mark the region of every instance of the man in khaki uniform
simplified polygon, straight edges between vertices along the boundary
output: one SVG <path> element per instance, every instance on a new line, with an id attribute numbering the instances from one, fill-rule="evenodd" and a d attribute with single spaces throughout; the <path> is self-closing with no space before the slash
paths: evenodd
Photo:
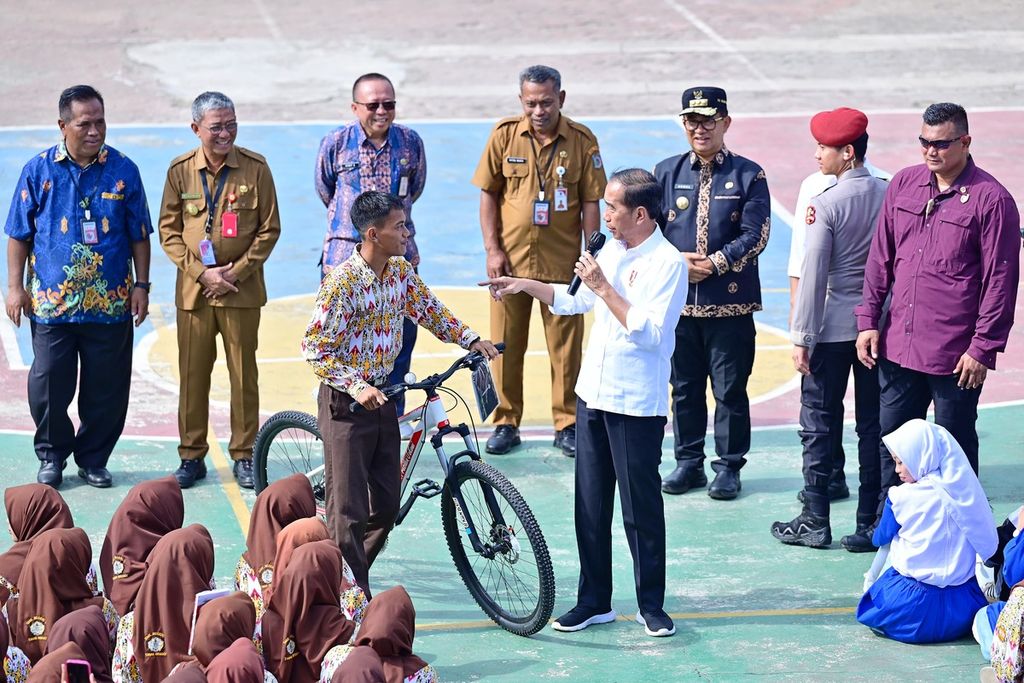
<path id="1" fill-rule="evenodd" d="M 259 422 L 258 370 L 255 357 L 261 308 L 267 301 L 263 267 L 281 232 L 276 193 L 270 170 L 262 156 L 234 145 L 237 127 L 233 102 L 220 92 L 204 92 L 192 103 L 193 128 L 201 147 L 173 159 L 168 170 L 159 223 L 160 240 L 165 251 L 177 267 L 176 297 L 180 379 L 179 424 L 181 465 L 174 474 L 182 488 L 188 488 L 207 475 L 203 459 L 208 450 L 207 437 L 211 373 L 216 356 L 216 334 L 222 336 L 231 385 L 231 435 L 229 446 L 234 475 L 240 486 L 253 489 L 252 448 Z"/>
<path id="2" fill-rule="evenodd" d="M 472 181 L 480 190 L 480 217 L 489 278 L 515 276 L 550 283 L 570 283 L 581 248 L 581 239 L 599 230 L 599 204 L 607 182 L 597 142 L 591 130 L 559 113 L 565 98 L 558 71 L 547 66 L 532 66 L 520 73 L 520 98 L 524 115 L 500 120 L 493 129 Z M 495 413 L 496 430 L 486 443 L 488 453 L 505 453 L 520 443 L 518 427 L 523 413 L 523 368 L 533 299 L 522 292 L 491 302 L 491 338 L 505 341 L 506 351 L 494 365 L 500 403 Z M 583 320 L 581 315 L 557 316 L 542 305 L 541 312 L 551 364 L 553 421 L 556 432 L 554 444 L 570 457 L 575 456 L 576 444 L 574 388 L 582 358 Z"/>

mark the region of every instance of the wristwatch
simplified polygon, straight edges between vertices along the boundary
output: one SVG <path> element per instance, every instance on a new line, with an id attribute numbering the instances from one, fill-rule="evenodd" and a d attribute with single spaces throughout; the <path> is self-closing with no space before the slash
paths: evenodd
<path id="1" fill-rule="evenodd" d="M 134 283 L 134 287 L 142 289 L 146 291 L 147 293 L 151 291 L 151 282 L 143 282 L 139 281 Z"/>

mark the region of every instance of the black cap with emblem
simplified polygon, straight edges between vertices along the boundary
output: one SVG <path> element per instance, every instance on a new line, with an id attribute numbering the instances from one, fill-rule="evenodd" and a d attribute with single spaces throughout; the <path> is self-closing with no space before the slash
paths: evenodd
<path id="1" fill-rule="evenodd" d="M 711 117 L 728 115 L 726 91 L 722 88 L 706 86 L 689 88 L 683 92 L 681 100 L 682 108 L 680 115 L 694 114 Z"/>

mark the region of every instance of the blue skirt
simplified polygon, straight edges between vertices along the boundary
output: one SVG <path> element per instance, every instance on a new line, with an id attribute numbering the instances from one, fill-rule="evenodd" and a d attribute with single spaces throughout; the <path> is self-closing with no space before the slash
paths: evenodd
<path id="1" fill-rule="evenodd" d="M 907 643 L 932 643 L 953 641 L 968 635 L 977 612 L 988 604 L 974 577 L 962 585 L 940 588 L 903 576 L 891 566 L 871 587 L 861 600 L 857 609 L 858 621 L 892 639 Z"/>

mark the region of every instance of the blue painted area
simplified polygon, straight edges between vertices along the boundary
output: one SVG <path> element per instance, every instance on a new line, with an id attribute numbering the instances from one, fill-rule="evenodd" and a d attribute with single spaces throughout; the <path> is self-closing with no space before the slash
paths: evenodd
<path id="1" fill-rule="evenodd" d="M 484 257 L 478 219 L 478 190 L 469 182 L 493 123 L 489 122 L 417 123 L 415 127 L 424 140 L 428 158 L 428 183 L 414 210 L 423 262 L 420 270 L 427 282 L 433 285 L 474 285 L 483 275 Z M 265 155 L 270 164 L 278 190 L 283 234 L 268 264 L 267 282 L 270 298 L 313 292 L 318 284 L 318 263 L 326 221 L 326 211 L 313 189 L 313 170 L 320 139 L 332 126 L 303 124 L 289 125 L 245 126 L 243 121 L 237 143 Z M 633 166 L 652 168 L 660 160 L 686 147 L 682 132 L 673 120 L 584 120 L 599 138 L 607 170 Z M 198 144 L 191 130 L 184 123 L 181 128 L 149 127 L 112 128 L 108 131 L 107 142 L 133 159 L 141 171 L 156 226 L 168 161 Z M 0 130 L 0 201 L 4 219 L 21 170 L 27 159 L 59 140 L 56 127 L 52 130 Z M 786 265 L 790 230 L 775 216 L 775 232 L 760 260 L 762 285 L 766 290 L 787 288 Z M 152 302 L 173 307 L 174 269 L 153 237 Z M 765 312 L 757 317 L 764 323 L 785 328 L 789 296 L 781 292 L 764 293 Z M 24 359 L 32 357 L 26 325 L 17 334 Z M 140 330 L 137 339 L 150 329 L 148 321 Z"/>

